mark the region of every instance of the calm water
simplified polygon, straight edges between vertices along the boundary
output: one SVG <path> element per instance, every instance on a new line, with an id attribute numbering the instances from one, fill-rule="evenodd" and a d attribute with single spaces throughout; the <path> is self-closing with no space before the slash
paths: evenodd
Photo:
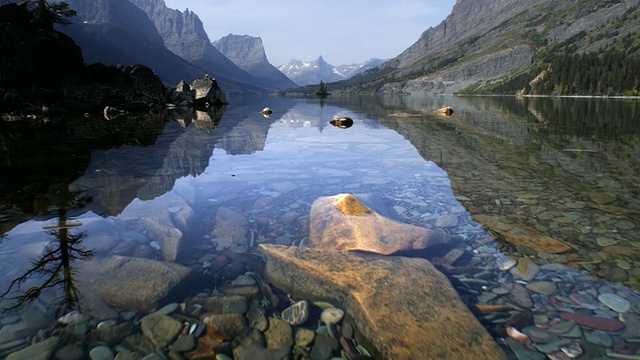
<path id="1" fill-rule="evenodd" d="M 0 190 L 0 291 L 6 291 L 3 307 L 22 305 L 1 315 L 0 345 L 25 339 L 12 349 L 25 347 L 32 337 L 46 337 L 53 320 L 72 309 L 77 300 L 96 292 L 94 272 L 101 260 L 113 255 L 160 260 L 224 271 L 233 259 L 255 256 L 257 243 L 300 245 L 307 241 L 311 203 L 319 197 L 346 193 L 361 194 L 378 213 L 403 222 L 446 231 L 458 240 L 453 246 L 419 254 L 440 266 L 468 304 L 509 308 L 477 315 L 498 341 L 518 354 L 544 353 L 547 349 L 523 349 L 505 337 L 503 324 L 523 314 L 531 314 L 531 322 L 549 328 L 567 312 L 624 320 L 625 331 L 584 327 L 578 336 L 556 333 L 565 346 L 578 342 L 587 359 L 616 351 L 633 354 L 639 341 L 640 281 L 640 104 L 637 100 L 455 97 L 424 98 L 299 100 L 274 98 L 240 99 L 215 113 L 166 113 L 107 121 L 99 118 L 53 119 L 24 126 L 9 123 L 0 125 Z M 355 122 L 349 129 L 332 126 L 328 121 L 339 116 L 350 116 Z M 623 312 L 599 300 L 602 294 L 613 294 L 622 301 Z M 206 291 L 222 278 L 191 284 L 191 292 Z M 456 112 L 450 117 L 435 116 L 434 109 L 450 105 Z M 159 245 L 178 237 L 182 245 L 172 252 Z M 607 330 L 607 339 L 594 341 L 592 332 Z M 275 111 L 266 119 L 258 111 L 268 105 Z"/>

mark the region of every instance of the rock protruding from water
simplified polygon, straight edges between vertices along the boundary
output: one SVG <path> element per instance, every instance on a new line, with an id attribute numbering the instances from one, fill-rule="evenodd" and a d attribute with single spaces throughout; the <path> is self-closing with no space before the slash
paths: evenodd
<path id="1" fill-rule="evenodd" d="M 195 93 L 193 102 L 195 106 L 203 106 L 207 108 L 228 104 L 226 98 L 216 80 L 207 75 L 206 75 L 204 79 L 199 78 L 193 81 L 191 88 Z"/>
<path id="2" fill-rule="evenodd" d="M 171 296 L 188 278 L 191 274 L 191 269 L 177 264 L 146 259 L 117 256 L 112 256 L 107 258 L 94 260 L 84 263 L 78 274 L 80 274 L 80 286 L 83 293 L 96 293 L 107 303 L 118 308 L 146 312 L 153 311 L 164 300 Z"/>
<path id="3" fill-rule="evenodd" d="M 338 195 L 318 198 L 311 206 L 311 222 L 309 242 L 309 247 L 333 250 L 364 251 L 387 255 L 401 251 L 425 249 L 434 245 L 450 242 L 450 238 L 442 232 L 402 223 L 384 217 L 369 208 L 353 195 L 349 194 L 340 194 Z"/>
<path id="4" fill-rule="evenodd" d="M 194 106 L 203 108 L 218 107 L 227 104 L 226 98 L 216 80 L 207 75 L 202 79 L 198 78 L 189 85 L 182 81 L 175 87 L 172 88 L 168 97 L 168 107 L 187 107 Z"/>
<path id="5" fill-rule="evenodd" d="M 372 344 L 384 359 L 440 359 L 445 357 L 452 359 L 506 359 L 505 355 L 491 337 L 464 304 L 445 276 L 439 272 L 424 258 L 388 257 L 371 254 L 361 254 L 296 247 L 288 247 L 273 245 L 260 245 L 267 259 L 265 274 L 269 281 L 295 298 L 330 301 L 340 305 L 354 320 L 357 329 L 367 342 Z"/>

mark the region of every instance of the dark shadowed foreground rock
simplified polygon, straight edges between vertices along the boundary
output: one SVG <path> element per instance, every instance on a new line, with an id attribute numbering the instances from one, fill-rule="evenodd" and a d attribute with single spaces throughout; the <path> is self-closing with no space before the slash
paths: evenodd
<path id="1" fill-rule="evenodd" d="M 357 250 L 377 253 L 386 255 L 406 250 L 425 249 L 434 245 L 448 242 L 450 238 L 442 232 L 401 223 L 384 217 L 370 209 L 351 194 L 340 194 L 338 195 L 318 198 L 312 205 L 309 243 L 309 247 L 333 250 L 340 250 L 353 251 Z"/>
<path id="2" fill-rule="evenodd" d="M 353 318 L 357 328 L 385 359 L 506 359 L 506 356 L 464 304 L 445 276 L 439 272 L 425 259 L 398 257 L 387 257 L 371 254 L 358 254 L 306 248 L 271 245 L 260 245 L 267 259 L 265 277 L 276 286 L 298 298 L 327 301 L 339 304 Z"/>
<path id="3" fill-rule="evenodd" d="M 191 274 L 191 269 L 177 264 L 146 259 L 117 256 L 112 256 L 107 258 L 94 260 L 84 263 L 78 273 L 80 278 L 79 285 L 83 293 L 96 293 L 107 303 L 118 308 L 145 312 L 149 312 L 157 308 L 161 301 L 172 296 L 184 283 Z"/>

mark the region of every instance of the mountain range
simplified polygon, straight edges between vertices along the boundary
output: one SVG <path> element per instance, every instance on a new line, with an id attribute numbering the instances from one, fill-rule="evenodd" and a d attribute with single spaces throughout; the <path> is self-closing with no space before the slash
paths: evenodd
<path id="1" fill-rule="evenodd" d="M 566 84 L 547 84 L 543 87 L 535 84 L 553 78 L 548 74 L 571 73 L 573 64 L 590 53 L 597 54 L 585 72 L 600 66 L 603 78 L 612 77 L 611 68 L 640 64 L 640 18 L 639 0 L 466 0 L 457 0 L 450 15 L 437 26 L 426 30 L 415 43 L 396 57 L 375 68 L 336 84 L 329 84 L 328 89 L 332 94 L 347 94 L 362 93 L 384 95 L 409 94 L 449 94 L 463 92 L 478 93 L 500 88 L 509 93 L 536 93 L 536 87 L 546 95 L 567 91 Z M 557 61 L 559 57 L 567 55 L 571 61 Z M 614 63 L 604 65 L 605 58 L 613 58 Z M 625 72 L 619 71 L 615 75 L 624 80 Z M 569 85 L 575 86 L 575 78 Z M 593 90 L 584 89 L 587 94 Z M 637 85 L 633 92 L 638 93 Z"/>
<path id="2" fill-rule="evenodd" d="M 314 84 L 317 85 L 320 81 L 329 82 L 334 82 L 347 79 L 359 73 L 375 67 L 384 62 L 384 60 L 378 59 L 371 59 L 363 63 L 337 66 L 337 67 L 327 63 L 320 55 L 316 60 L 307 62 L 295 59 L 292 59 L 289 63 L 278 66 L 278 70 L 285 74 L 288 78 L 294 81 L 297 85 L 301 86 Z"/>
<path id="3" fill-rule="evenodd" d="M 609 94 L 618 92 L 634 95 L 639 93 L 636 69 L 640 68 L 640 0 L 457 0 L 450 14 L 438 26 L 427 29 L 415 43 L 396 57 L 387 61 L 372 59 L 369 63 L 335 67 L 327 63 L 322 57 L 310 62 L 295 60 L 276 69 L 266 59 L 261 39 L 248 36 L 230 35 L 211 43 L 197 14 L 187 10 L 183 12 L 168 8 L 162 0 L 67 0 L 78 16 L 72 19 L 73 24 L 60 29 L 81 45 L 86 63 L 125 64 L 142 63 L 152 68 L 166 83 L 175 84 L 180 80 L 190 81 L 207 73 L 217 79 L 225 92 L 265 93 L 294 87 L 292 83 L 278 74 L 277 69 L 296 84 L 310 87 L 288 91 L 297 93 L 312 92 L 320 81 L 325 81 L 331 94 L 376 94 L 380 95 L 476 93 L 559 94 Z M 624 86 L 612 86 L 603 80 L 625 82 Z"/>

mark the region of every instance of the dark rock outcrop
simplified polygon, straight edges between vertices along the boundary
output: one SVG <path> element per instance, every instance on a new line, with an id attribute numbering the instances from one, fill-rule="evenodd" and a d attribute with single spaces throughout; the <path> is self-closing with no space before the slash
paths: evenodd
<path id="1" fill-rule="evenodd" d="M 160 106 L 165 104 L 167 99 L 167 90 L 158 76 L 149 68 L 143 65 L 125 66 L 108 66 L 97 63 L 87 67 L 81 82 L 64 85 L 64 107 L 76 110 L 87 111 L 104 108 L 106 106 L 114 106 L 120 110 L 133 111 L 148 110 L 155 105 Z"/>
<path id="2" fill-rule="evenodd" d="M 267 59 L 261 38 L 244 35 L 238 35 L 230 34 L 212 43 L 220 52 L 242 69 L 255 77 L 263 79 L 269 83 L 271 88 L 276 90 L 296 87 L 297 85 L 270 63 Z"/>

